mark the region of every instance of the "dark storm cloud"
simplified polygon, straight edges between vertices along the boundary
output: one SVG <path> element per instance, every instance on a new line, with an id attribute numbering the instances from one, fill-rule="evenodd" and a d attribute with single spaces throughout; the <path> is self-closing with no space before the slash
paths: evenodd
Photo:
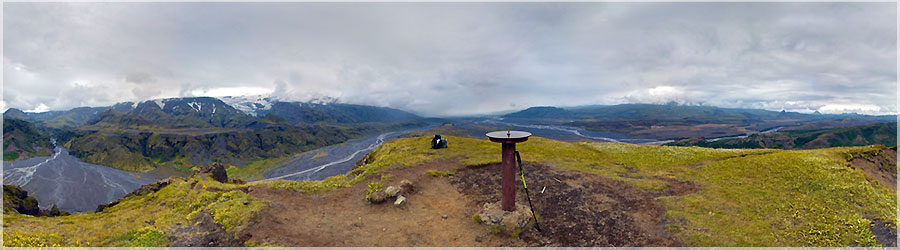
<path id="1" fill-rule="evenodd" d="M 4 8 L 4 106 L 32 110 L 42 105 L 55 109 L 175 96 L 269 94 L 288 100 L 305 100 L 321 97 L 337 97 L 343 102 L 388 106 L 430 115 L 474 114 L 542 105 L 564 106 L 634 102 L 653 103 L 677 102 L 720 106 L 831 112 L 897 113 L 896 3 L 383 3 L 5 3 Z"/>

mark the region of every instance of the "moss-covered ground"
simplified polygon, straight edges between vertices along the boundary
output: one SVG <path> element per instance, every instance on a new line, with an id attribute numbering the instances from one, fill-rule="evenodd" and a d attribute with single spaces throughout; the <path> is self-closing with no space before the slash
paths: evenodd
<path id="1" fill-rule="evenodd" d="M 169 239 L 175 232 L 177 228 L 191 225 L 197 215 L 201 213 L 209 213 L 217 224 L 221 226 L 228 232 L 234 233 L 242 229 L 260 210 L 266 206 L 266 202 L 255 198 L 239 190 L 227 191 L 217 191 L 237 188 L 238 185 L 219 183 L 205 178 L 184 180 L 177 178 L 171 184 L 152 194 L 125 198 L 118 204 L 99 213 L 86 213 L 57 217 L 35 217 L 10 213 L 4 215 L 3 245 L 7 247 L 21 246 L 28 247 L 53 246 L 169 246 L 173 243 Z"/>
<path id="2" fill-rule="evenodd" d="M 692 182 L 700 188 L 699 192 L 681 196 L 666 196 L 658 198 L 667 207 L 667 230 L 677 235 L 689 246 L 876 246 L 869 224 L 871 218 L 895 222 L 897 201 L 894 192 L 874 183 L 845 160 L 848 153 L 878 150 L 881 146 L 847 147 L 812 150 L 730 149 L 636 145 L 618 143 L 586 142 L 571 143 L 535 137 L 517 145 L 524 160 L 557 167 L 567 168 L 620 180 L 648 191 L 662 190 L 669 186 L 667 179 Z M 344 175 L 336 176 L 320 181 L 273 181 L 253 184 L 311 192 L 320 192 L 335 188 L 346 187 L 389 170 L 419 165 L 430 161 L 456 159 L 468 165 L 482 165 L 499 162 L 500 146 L 487 140 L 452 137 L 453 147 L 437 150 L 429 149 L 430 136 L 397 139 L 383 145 L 368 156 L 370 163 Z"/>
<path id="3" fill-rule="evenodd" d="M 871 180 L 847 161 L 847 154 L 878 150 L 880 146 L 847 147 L 812 150 L 732 149 L 714 149 L 694 147 L 648 146 L 615 143 L 583 142 L 572 143 L 533 137 L 517 146 L 524 160 L 554 167 L 565 168 L 612 178 L 648 191 L 666 190 L 671 180 L 694 183 L 700 191 L 680 196 L 663 196 L 656 199 L 666 207 L 666 230 L 674 234 L 688 246 L 876 246 L 875 237 L 868 225 L 871 220 L 897 221 L 896 193 Z M 198 211 L 207 211 L 230 232 L 240 229 L 265 203 L 239 191 L 215 192 L 191 186 L 189 181 L 178 181 L 160 192 L 147 196 L 133 197 L 103 213 L 94 213 L 52 218 L 36 218 L 18 215 L 7 215 L 4 227 L 9 233 L 47 236 L 46 244 L 106 246 L 139 245 L 159 238 L 155 230 L 168 235 L 176 223 L 187 223 Z M 475 166 L 500 162 L 500 146 L 487 140 L 448 136 L 452 144 L 448 149 L 430 150 L 430 135 L 391 140 L 366 156 L 369 163 L 344 175 L 334 176 L 321 181 L 267 181 L 244 184 L 248 186 L 264 186 L 314 193 L 345 187 L 383 175 L 388 171 L 426 164 L 433 161 L 452 160 Z M 218 190 L 235 189 L 240 185 L 207 182 L 199 183 Z M 238 206 L 248 201 L 253 206 Z M 149 229 L 147 220 L 155 220 Z"/>

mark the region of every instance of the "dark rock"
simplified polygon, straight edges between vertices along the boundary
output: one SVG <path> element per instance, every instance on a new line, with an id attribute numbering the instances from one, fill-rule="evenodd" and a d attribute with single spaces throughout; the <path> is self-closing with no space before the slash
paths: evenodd
<path id="1" fill-rule="evenodd" d="M 174 229 L 174 235 L 177 240 L 174 240 L 173 247 L 243 247 L 242 242 L 215 222 L 212 216 L 207 211 L 203 211 L 194 219 L 194 223 Z"/>
<path id="2" fill-rule="evenodd" d="M 227 173 L 225 168 L 222 164 L 218 163 L 212 163 L 214 164 L 203 167 L 199 172 L 200 175 L 208 174 L 211 178 L 221 183 L 228 183 L 228 178 Z"/>
<path id="3" fill-rule="evenodd" d="M 107 204 L 104 204 L 98 205 L 97 209 L 95 209 L 95 213 L 99 213 L 103 211 L 107 208 L 117 205 L 119 202 L 119 200 L 115 200 Z"/>
<path id="4" fill-rule="evenodd" d="M 63 216 L 70 215 L 68 212 L 59 210 L 56 204 L 54 204 L 50 210 L 48 212 L 48 216 L 52 217 L 59 216 Z"/>
<path id="5" fill-rule="evenodd" d="M 400 186 L 401 190 L 401 194 L 410 194 L 415 191 L 415 189 L 414 184 L 410 181 L 406 179 L 402 180 L 401 179 Z"/>
<path id="6" fill-rule="evenodd" d="M 33 196 L 28 196 L 28 192 L 18 186 L 10 185 L 3 185 L 3 189 L 4 193 L 3 200 L 4 213 L 14 212 L 27 215 L 36 216 L 48 216 L 50 217 L 70 215 L 70 213 L 59 209 L 55 203 L 51 209 L 45 210 L 40 209 L 38 202 Z"/>
<path id="7" fill-rule="evenodd" d="M 4 213 L 6 213 L 10 208 L 18 213 L 35 216 L 39 216 L 41 213 L 37 200 L 33 197 L 28 195 L 27 191 L 17 186 L 11 185 L 3 185 L 4 200 L 3 201 Z"/>

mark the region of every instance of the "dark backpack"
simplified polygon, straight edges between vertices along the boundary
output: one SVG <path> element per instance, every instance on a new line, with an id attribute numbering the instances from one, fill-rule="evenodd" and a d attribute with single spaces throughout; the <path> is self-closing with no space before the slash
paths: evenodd
<path id="1" fill-rule="evenodd" d="M 447 147 L 447 142 L 446 138 L 442 138 L 440 135 L 436 134 L 433 139 L 432 138 L 431 145 L 432 149 L 448 148 Z"/>

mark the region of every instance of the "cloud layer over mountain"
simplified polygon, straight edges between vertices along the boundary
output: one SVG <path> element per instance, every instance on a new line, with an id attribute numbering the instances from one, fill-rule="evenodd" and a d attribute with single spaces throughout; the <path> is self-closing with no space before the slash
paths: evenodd
<path id="1" fill-rule="evenodd" d="M 733 107 L 878 114 L 897 113 L 897 3 L 5 3 L 3 7 L 3 108 L 35 110 L 107 105 L 117 102 L 179 96 L 269 94 L 288 100 L 304 100 L 325 96 L 338 98 L 343 102 L 393 107 L 431 116 L 483 113 L 542 105 L 566 106 L 596 104 L 675 102 Z"/>

